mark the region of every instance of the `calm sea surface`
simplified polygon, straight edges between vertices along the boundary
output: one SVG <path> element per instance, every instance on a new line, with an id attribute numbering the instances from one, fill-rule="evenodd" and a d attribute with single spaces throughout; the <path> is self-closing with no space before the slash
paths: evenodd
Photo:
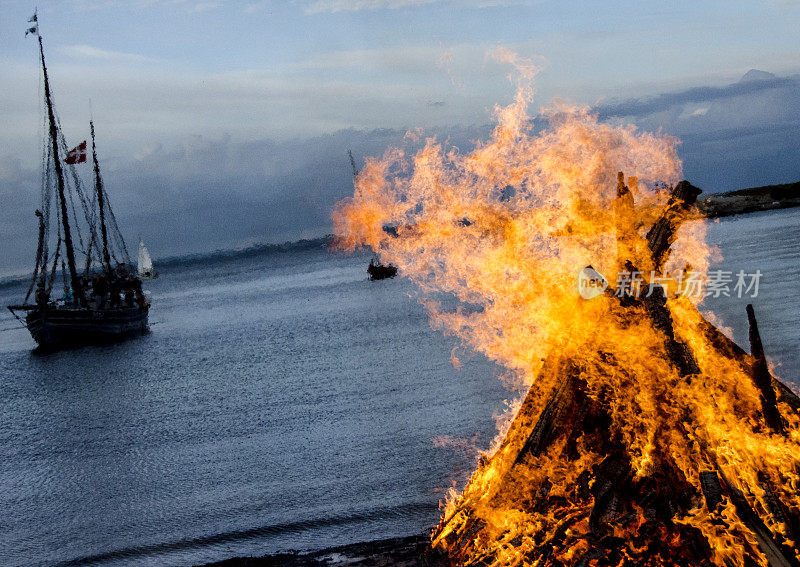
<path id="1" fill-rule="evenodd" d="M 409 284 L 401 279 L 369 283 L 364 272 L 369 257 L 332 255 L 322 246 L 300 246 L 286 250 L 172 263 L 161 267 L 161 277 L 145 286 L 152 291 L 151 334 L 123 344 L 44 355 L 32 354 L 33 341 L 6 312 L 0 316 L 0 565 L 191 565 L 239 555 L 260 555 L 286 549 L 306 549 L 422 532 L 438 520 L 437 502 L 452 482 L 463 482 L 475 464 L 472 454 L 434 447 L 434 436 L 477 437 L 482 446 L 494 436 L 494 418 L 510 395 L 500 385 L 495 368 L 480 357 L 459 355 L 466 364 L 458 371 L 448 362 L 455 343 L 430 328 Z M 756 299 L 721 298 L 707 303 L 743 345 L 747 340 L 745 303 L 754 302 L 767 351 L 779 375 L 792 383 L 800 376 L 798 284 L 800 280 L 800 209 L 727 219 L 712 225 L 709 239 L 720 244 L 724 257 L 719 269 L 763 272 Z M 0 285 L 0 304 L 21 301 L 25 282 Z"/>

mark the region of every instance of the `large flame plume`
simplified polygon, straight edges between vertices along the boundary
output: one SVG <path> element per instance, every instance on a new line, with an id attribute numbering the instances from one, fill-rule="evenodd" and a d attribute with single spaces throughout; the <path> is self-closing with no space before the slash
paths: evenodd
<path id="1" fill-rule="evenodd" d="M 704 242 L 704 222 L 685 223 L 675 236 L 667 262 L 655 257 L 647 242 L 648 229 L 669 211 L 671 192 L 682 175 L 676 139 L 600 122 L 587 108 L 557 104 L 543 111 L 549 126 L 538 132 L 528 115 L 537 65 L 505 50 L 496 50 L 496 58 L 513 66 L 519 86 L 512 104 L 495 108 L 496 124 L 490 138 L 467 153 L 415 133 L 409 139 L 419 147 L 412 154 L 396 148 L 368 161 L 355 180 L 355 195 L 339 204 L 333 215 L 338 245 L 348 250 L 367 245 L 419 285 L 434 324 L 505 368 L 527 394 L 514 408 L 494 447 L 485 453 L 465 489 L 449 498 L 433 540 L 458 565 L 662 564 L 767 565 L 797 565 L 796 537 L 799 516 L 800 428 L 790 392 L 778 390 L 778 423 L 765 424 L 764 392 L 753 379 L 753 359 L 714 329 L 686 297 L 661 292 L 650 279 L 690 265 L 696 273 L 706 270 L 713 251 Z M 634 267 L 646 275 L 644 284 L 654 299 L 622 301 L 611 292 L 587 301 L 577 293 L 578 274 L 588 265 L 608 277 L 613 289 L 617 273 Z"/>

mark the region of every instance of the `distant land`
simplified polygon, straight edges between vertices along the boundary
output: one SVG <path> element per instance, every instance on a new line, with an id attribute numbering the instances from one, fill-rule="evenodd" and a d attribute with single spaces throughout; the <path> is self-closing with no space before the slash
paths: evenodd
<path id="1" fill-rule="evenodd" d="M 697 204 L 699 216 L 713 218 L 800 206 L 800 181 L 792 183 L 764 186 L 719 193 L 701 194 Z M 298 252 L 323 248 L 330 248 L 334 236 L 329 234 L 317 238 L 289 241 L 279 244 L 257 244 L 243 248 L 211 251 L 207 252 L 173 256 L 154 260 L 154 265 L 162 268 L 202 261 L 206 262 L 225 261 L 235 258 L 273 253 Z M 30 274 L 15 274 L 0 277 L 0 286 L 11 284 L 30 277 Z"/>
<path id="2" fill-rule="evenodd" d="M 720 193 L 709 194 L 705 196 L 701 195 L 698 201 L 698 208 L 702 215 L 711 218 L 721 217 L 770 210 L 800 206 L 800 181 L 792 183 L 764 186 Z"/>

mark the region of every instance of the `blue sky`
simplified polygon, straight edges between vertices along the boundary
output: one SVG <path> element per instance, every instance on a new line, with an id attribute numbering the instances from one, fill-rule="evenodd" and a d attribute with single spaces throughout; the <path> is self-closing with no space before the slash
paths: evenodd
<path id="1" fill-rule="evenodd" d="M 153 141 L 173 141 L 188 134 L 288 137 L 331 132 L 341 128 L 408 127 L 483 122 L 494 103 L 507 101 L 511 95 L 504 68 L 486 60 L 485 53 L 498 43 L 527 56 L 538 56 L 545 67 L 537 83 L 540 104 L 556 96 L 591 104 L 609 97 L 630 97 L 693 85 L 720 84 L 738 79 L 747 69 L 756 68 L 782 74 L 800 71 L 797 31 L 800 23 L 800 3 L 779 0 L 756 2 L 674 2 L 619 2 L 344 0 L 300 0 L 292 2 L 88 1 L 40 3 L 42 29 L 62 119 L 67 127 L 84 122 L 90 96 L 99 121 L 114 126 L 114 152 Z M 22 31 L 34 2 L 3 2 L 0 23 L 0 94 L 14 105 L 5 111 L 26 110 L 8 122 L 7 135 L 18 141 L 30 126 L 30 112 L 39 112 L 34 93 L 39 82 L 34 40 L 22 38 Z"/>
<path id="2" fill-rule="evenodd" d="M 462 0 L 312 0 L 248 2 L 198 2 L 174 0 L 81 1 L 37 3 L 56 102 L 68 141 L 85 139 L 91 99 L 107 181 L 124 226 L 149 236 L 155 256 L 326 233 L 330 205 L 348 191 L 346 148 L 352 146 L 357 156 L 379 151 L 408 128 L 423 127 L 468 140 L 484 132 L 495 103 L 508 103 L 514 92 L 506 77 L 510 70 L 485 56 L 497 44 L 542 63 L 534 109 L 557 97 L 595 106 L 614 120 L 631 121 L 649 129 L 661 128 L 686 139 L 682 150 L 689 174 L 712 191 L 791 179 L 800 172 L 786 146 L 798 135 L 800 51 L 800 1 L 720 2 L 582 2 Z M 41 114 L 40 77 L 35 39 L 22 37 L 34 2 L 0 1 L 0 197 L 14 203 L 0 212 L 0 238 L 32 248 L 32 231 L 16 219 L 36 207 Z M 252 214 L 243 233 L 206 232 L 192 219 L 217 202 L 243 206 Z M 165 238 L 154 228 L 160 215 L 184 215 L 185 235 L 177 240 Z M 750 68 L 775 74 L 774 82 L 731 89 Z M 25 261 L 6 246 L 0 254 L 0 274 Z M 278 231 L 272 216 L 294 219 Z M 114 184 L 126 186 L 123 194 L 114 196 Z M 729 168 L 732 147 L 739 165 Z M 199 174 L 204 188 L 192 194 Z"/>

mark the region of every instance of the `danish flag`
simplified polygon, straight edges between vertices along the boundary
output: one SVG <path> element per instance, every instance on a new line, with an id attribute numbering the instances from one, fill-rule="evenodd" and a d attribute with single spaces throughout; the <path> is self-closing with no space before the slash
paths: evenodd
<path id="1" fill-rule="evenodd" d="M 68 152 L 64 163 L 70 164 L 74 164 L 86 162 L 87 158 L 87 142 L 83 140 L 83 142 Z"/>

